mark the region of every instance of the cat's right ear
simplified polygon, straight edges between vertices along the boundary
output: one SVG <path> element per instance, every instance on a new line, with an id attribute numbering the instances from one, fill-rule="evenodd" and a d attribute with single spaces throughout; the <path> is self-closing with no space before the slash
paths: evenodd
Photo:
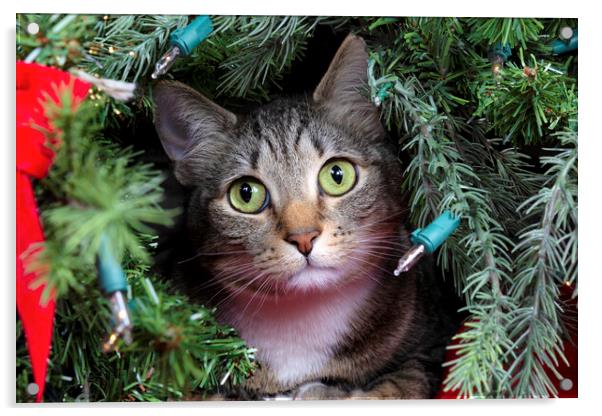
<path id="1" fill-rule="evenodd" d="M 233 127 L 236 123 L 237 119 L 235 115 L 214 103 L 193 89 L 179 82 L 171 81 L 161 81 L 153 87 L 152 95 L 155 112 L 155 126 L 163 146 L 168 156 L 174 161 L 181 161 L 200 143 L 216 139 L 223 139 L 224 133 Z"/>
<path id="2" fill-rule="evenodd" d="M 313 94 L 313 101 L 335 122 L 352 130 L 366 139 L 381 139 L 385 133 L 380 120 L 378 108 L 373 104 L 368 91 L 368 61 L 369 57 L 365 41 L 359 36 L 350 34 L 345 39 L 337 51 L 326 72 Z"/>

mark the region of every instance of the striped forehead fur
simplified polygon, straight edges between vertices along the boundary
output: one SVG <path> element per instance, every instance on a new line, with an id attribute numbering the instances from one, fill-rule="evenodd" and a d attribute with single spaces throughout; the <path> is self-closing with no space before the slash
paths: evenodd
<path id="1" fill-rule="evenodd" d="M 176 171 L 180 170 L 180 176 L 192 177 L 190 181 L 196 185 L 204 184 L 218 180 L 227 181 L 235 177 L 236 173 L 245 169 L 258 170 L 260 160 L 272 165 L 287 162 L 283 167 L 290 169 L 298 163 L 308 163 L 300 158 L 300 154 L 307 154 L 310 146 L 319 158 L 328 150 L 335 150 L 355 152 L 367 161 L 380 159 L 386 146 L 382 137 L 370 140 L 348 127 L 337 125 L 328 118 L 323 110 L 314 106 L 307 97 L 276 100 L 240 118 L 239 122 L 233 129 L 211 137 L 206 137 L 181 160 L 176 163 Z"/>

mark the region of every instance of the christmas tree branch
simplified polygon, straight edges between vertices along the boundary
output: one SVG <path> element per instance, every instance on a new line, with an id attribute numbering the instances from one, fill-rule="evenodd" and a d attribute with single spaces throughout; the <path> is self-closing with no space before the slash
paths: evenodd
<path id="1" fill-rule="evenodd" d="M 561 144 L 569 148 L 555 150 L 555 155 L 542 159 L 544 166 L 550 166 L 546 174 L 549 178 L 548 185 L 526 201 L 520 208 L 523 213 L 540 219 L 538 224 L 528 226 L 520 234 L 520 241 L 515 247 L 517 266 L 516 282 L 511 293 L 519 306 L 511 319 L 514 342 L 513 349 L 518 356 L 507 372 L 512 381 L 515 397 L 546 397 L 550 394 L 557 395 L 557 391 L 545 370 L 550 369 L 557 378 L 561 377 L 555 369 L 560 359 L 566 362 L 562 349 L 560 314 L 563 312 L 558 301 L 559 295 L 559 285 L 571 285 L 576 282 L 577 218 L 577 134 L 569 130 L 557 134 Z"/>
<path id="2" fill-rule="evenodd" d="M 454 142 L 448 139 L 446 133 L 446 117 L 438 113 L 433 100 L 429 100 L 416 79 L 405 81 L 401 76 L 391 75 L 380 78 L 375 75 L 377 66 L 384 67 L 382 54 L 373 54 L 369 70 L 369 81 L 374 97 L 378 97 L 379 86 L 386 82 L 394 84 L 389 91 L 390 104 L 383 109 L 384 120 L 394 112 L 406 114 L 405 125 L 409 127 L 408 132 L 414 135 L 402 149 L 413 153 L 413 158 L 406 170 L 406 179 L 403 184 L 404 190 L 410 194 L 412 212 L 422 214 L 414 219 L 422 226 L 434 219 L 443 210 L 448 209 L 464 220 L 465 224 L 445 243 L 440 252 L 439 259 L 443 267 L 448 268 L 450 259 L 457 287 L 463 289 L 473 321 L 472 328 L 459 338 L 462 344 L 478 336 L 480 348 L 458 350 L 459 358 L 455 363 L 446 382 L 448 386 L 458 386 L 461 395 L 478 395 L 482 397 L 499 394 L 495 389 L 501 389 L 505 351 L 501 347 L 509 345 L 505 330 L 504 317 L 508 307 L 502 287 L 509 277 L 511 262 L 508 253 L 511 242 L 505 235 L 500 225 L 492 216 L 489 194 L 483 191 L 478 177 L 471 166 L 464 163 Z M 432 183 L 437 192 L 424 193 L 424 182 Z M 465 251 L 465 256 L 454 260 L 454 254 Z"/>
<path id="3" fill-rule="evenodd" d="M 48 394 L 60 394 L 55 400 L 111 401 L 131 399 L 144 400 L 164 400 L 172 396 L 181 397 L 198 388 L 203 393 L 218 389 L 223 382 L 239 383 L 254 370 L 254 351 L 248 348 L 232 329 L 218 324 L 213 317 L 213 311 L 192 303 L 182 295 L 175 294 L 167 284 L 161 282 L 148 271 L 152 239 L 144 234 L 153 233 L 152 224 L 169 224 L 175 211 L 166 211 L 159 206 L 162 196 L 160 185 L 162 177 L 149 166 L 133 163 L 134 153 L 104 142 L 99 135 L 98 110 L 92 101 L 84 101 L 75 107 L 68 88 L 60 94 L 60 102 L 49 101 L 45 107 L 50 123 L 49 142 L 61 144 L 54 147 L 56 156 L 48 177 L 38 185 L 44 197 L 41 211 L 47 241 L 27 262 L 28 267 L 41 272 L 37 284 L 46 284 L 46 297 L 51 290 L 58 296 L 52 361 L 49 367 L 50 386 Z M 102 354 L 100 341 L 110 329 L 110 312 L 108 303 L 98 287 L 96 265 L 101 237 L 110 240 L 115 258 L 124 265 L 129 287 L 130 306 L 134 328 L 134 343 L 126 346 L 120 340 L 118 352 Z M 20 367 L 18 374 L 28 373 L 29 368 Z"/>
<path id="4" fill-rule="evenodd" d="M 531 67 L 525 64 L 520 50 L 522 69 L 510 62 L 497 77 L 486 76 L 478 85 L 479 105 L 475 113 L 476 116 L 486 116 L 491 123 L 491 128 L 498 134 L 503 135 L 505 141 L 511 139 L 516 143 L 523 141 L 527 144 L 539 143 L 544 135 L 554 131 L 556 127 L 567 125 L 569 120 L 576 118 L 577 110 L 577 100 L 574 79 L 567 77 L 563 71 L 553 68 L 551 63 L 539 62 L 531 55 Z"/>
<path id="5" fill-rule="evenodd" d="M 157 15 L 125 16 L 109 17 L 98 22 L 98 36 L 86 45 L 89 54 L 85 69 L 91 73 L 101 74 L 106 78 L 117 79 L 134 82 L 139 81 L 150 74 L 156 62 L 168 45 L 170 33 L 174 30 L 185 26 L 188 22 L 188 18 L 183 16 Z"/>
<path id="6" fill-rule="evenodd" d="M 487 45 L 492 45 L 496 43 L 507 44 L 512 48 L 519 45 L 526 49 L 527 41 L 537 41 L 540 32 L 544 26 L 538 19 L 530 18 L 491 18 L 487 19 L 479 18 L 470 18 L 466 20 L 470 28 L 471 32 L 468 38 L 471 42 L 479 43 L 483 42 Z"/>
<path id="7" fill-rule="evenodd" d="M 301 57 L 306 46 L 307 40 L 312 34 L 318 24 L 328 24 L 332 26 L 337 26 L 344 22 L 346 18 L 279 16 L 262 17 L 258 16 L 221 16 L 215 18 L 215 35 L 232 39 L 226 47 L 227 56 L 220 66 L 225 71 L 217 90 L 222 94 L 227 94 L 237 97 L 245 97 L 252 93 L 257 97 L 267 98 L 267 87 L 271 85 L 279 89 L 278 83 L 284 72 L 289 69 L 294 58 Z"/>

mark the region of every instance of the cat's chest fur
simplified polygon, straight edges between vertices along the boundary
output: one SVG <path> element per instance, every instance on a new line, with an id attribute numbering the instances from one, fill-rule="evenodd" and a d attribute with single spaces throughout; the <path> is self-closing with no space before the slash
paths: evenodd
<path id="1" fill-rule="evenodd" d="M 224 320 L 237 329 L 248 345 L 257 348 L 257 357 L 259 362 L 268 366 L 278 381 L 284 385 L 293 385 L 317 375 L 333 356 L 337 348 L 352 328 L 351 324 L 356 316 L 361 313 L 363 306 L 373 292 L 376 282 L 368 277 L 326 292 L 301 293 L 285 298 L 262 300 L 260 295 L 251 300 L 251 295 L 240 295 L 231 302 L 229 306 L 222 309 L 222 316 Z"/>

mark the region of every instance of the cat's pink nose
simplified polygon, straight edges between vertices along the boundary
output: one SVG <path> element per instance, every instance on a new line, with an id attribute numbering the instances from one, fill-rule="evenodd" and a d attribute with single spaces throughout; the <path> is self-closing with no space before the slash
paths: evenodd
<path id="1" fill-rule="evenodd" d="M 314 240 L 322 233 L 317 230 L 312 230 L 308 232 L 296 233 L 287 235 L 286 241 L 296 246 L 299 252 L 305 256 L 308 256 L 312 250 Z"/>

